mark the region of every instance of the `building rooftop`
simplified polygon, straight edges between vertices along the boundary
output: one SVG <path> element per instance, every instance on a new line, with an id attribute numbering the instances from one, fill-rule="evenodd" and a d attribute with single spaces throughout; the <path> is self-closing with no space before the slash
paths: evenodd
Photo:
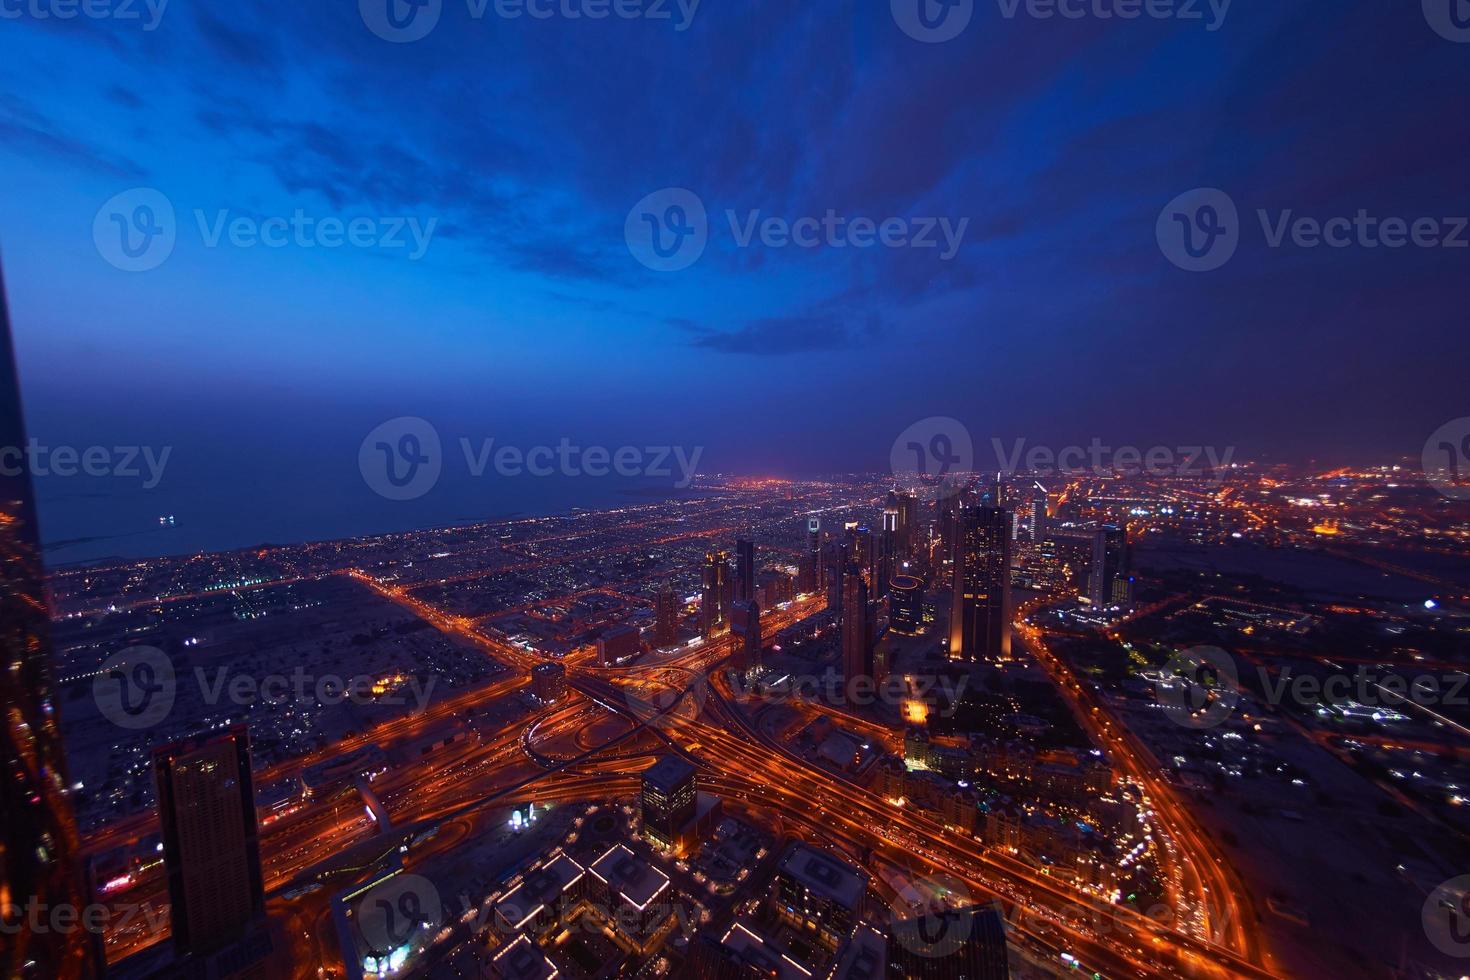
<path id="1" fill-rule="evenodd" d="M 731 925 L 720 942 L 725 948 L 740 964 L 757 968 L 762 977 L 771 977 L 777 980 L 806 980 L 811 976 L 811 972 L 768 942 L 744 923 L 737 921 Z"/>
<path id="2" fill-rule="evenodd" d="M 860 927 L 840 951 L 835 968 L 831 976 L 832 980 L 881 980 L 887 973 L 887 938 L 872 927 L 865 925 Z"/>
<path id="3" fill-rule="evenodd" d="M 504 980 L 551 980 L 559 975 L 559 971 L 526 937 L 521 936 L 497 953 L 492 959 L 493 967 Z"/>
<path id="4" fill-rule="evenodd" d="M 779 867 L 782 872 L 792 876 L 815 894 L 850 909 L 857 909 L 866 888 L 867 874 L 826 852 L 800 842 L 792 845 L 782 857 Z"/>
<path id="5" fill-rule="evenodd" d="M 677 785 L 694 776 L 696 769 L 693 765 L 678 755 L 666 755 L 642 774 L 643 780 L 667 795 L 671 793 Z"/>
<path id="6" fill-rule="evenodd" d="M 583 868 L 563 853 L 547 864 L 528 873 L 523 880 L 496 904 L 496 913 L 512 927 L 519 929 L 542 909 L 557 901 L 561 894 L 577 882 L 585 873 Z"/>
<path id="7" fill-rule="evenodd" d="M 652 901 L 670 885 L 670 879 L 663 872 L 635 854 L 621 843 L 614 846 L 592 864 L 589 870 L 639 911 L 647 908 Z"/>

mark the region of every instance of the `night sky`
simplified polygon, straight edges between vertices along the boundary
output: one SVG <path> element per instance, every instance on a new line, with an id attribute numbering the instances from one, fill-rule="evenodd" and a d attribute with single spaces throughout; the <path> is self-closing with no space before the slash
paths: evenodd
<path id="1" fill-rule="evenodd" d="M 1464 113 L 1470 46 L 1437 35 L 1417 2 L 1239 2 L 1214 32 L 1205 21 L 1006 18 L 999 0 L 977 0 L 970 26 L 947 43 L 919 43 L 899 29 L 886 1 L 704 0 L 685 31 L 675 3 L 669 20 L 504 19 L 446 0 L 438 27 L 416 43 L 387 43 L 367 29 L 355 1 L 252 5 L 179 0 L 149 32 L 139 21 L 8 19 L 0 25 L 0 233 L 32 434 L 50 442 L 171 444 L 190 493 L 209 494 L 220 479 L 262 500 L 366 494 L 355 464 L 362 435 L 391 416 L 426 416 L 444 433 L 513 441 L 703 445 L 705 469 L 790 475 L 886 467 L 893 437 L 922 417 L 951 414 L 967 424 L 986 463 L 990 440 L 1236 446 L 1240 455 L 1366 461 L 1417 454 L 1429 432 L 1465 410 L 1467 249 L 1269 248 L 1255 212 L 1415 218 L 1466 215 L 1470 132 Z M 409 216 L 438 222 L 422 259 L 384 248 L 206 248 L 193 213 L 288 217 L 298 207 L 312 217 Z M 970 219 L 959 250 L 738 247 L 724 214 Z M 1154 226 L 1168 201 L 1198 186 L 1223 188 L 1240 208 L 1242 240 L 1234 259 L 1213 273 L 1183 272 L 1161 254 Z M 630 207 L 667 186 L 692 189 L 710 211 L 709 248 L 690 269 L 657 273 L 635 262 L 623 237 Z M 178 212 L 177 247 L 158 269 L 130 274 L 104 261 L 91 232 L 104 201 L 135 186 L 159 189 Z"/>

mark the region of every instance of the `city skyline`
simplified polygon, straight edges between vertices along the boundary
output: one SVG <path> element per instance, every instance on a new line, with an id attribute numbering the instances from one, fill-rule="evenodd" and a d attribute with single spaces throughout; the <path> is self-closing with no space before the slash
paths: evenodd
<path id="1" fill-rule="evenodd" d="M 357 0 L 252 8 L 209 0 L 0 0 L 0 966 L 18 980 L 1461 980 L 1470 957 L 1470 422 L 1463 380 L 1469 0 L 1329 5 L 1163 0 Z"/>

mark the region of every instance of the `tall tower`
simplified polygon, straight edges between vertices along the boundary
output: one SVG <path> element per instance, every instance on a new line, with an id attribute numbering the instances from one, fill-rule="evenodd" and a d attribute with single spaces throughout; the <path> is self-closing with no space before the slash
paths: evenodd
<path id="1" fill-rule="evenodd" d="M 820 590 L 823 582 L 822 545 L 821 525 L 820 518 L 813 516 L 808 521 L 807 559 L 810 567 L 810 580 L 804 584 L 804 591 L 814 594 Z"/>
<path id="2" fill-rule="evenodd" d="M 1008 658 L 1010 654 L 1010 514 L 1004 508 L 981 505 L 961 509 L 956 519 L 956 539 L 949 657 L 974 663 L 985 658 Z"/>
<path id="3" fill-rule="evenodd" d="M 1094 533 L 1091 573 L 1089 583 L 1089 598 L 1094 606 L 1100 608 L 1129 608 L 1132 604 L 1132 576 L 1129 544 L 1125 527 L 1105 525 L 1097 528 Z"/>
<path id="4" fill-rule="evenodd" d="M 78 842 L 51 679 L 52 651 L 30 472 L 23 466 L 0 467 L 0 658 L 0 704 L 6 706 L 0 727 L 0 886 L 6 905 L 22 906 L 32 898 L 45 909 L 83 909 L 89 904 L 78 862 Z M 32 976 L 82 978 L 100 975 L 103 963 L 92 933 L 82 928 L 33 930 L 26 920 L 12 933 L 8 923 L 0 949 L 0 973 L 7 977 Z M 0 281 L 0 446 L 27 446 L 3 287 Z"/>
<path id="5" fill-rule="evenodd" d="M 1029 527 L 1031 540 L 1035 542 L 1041 541 L 1048 532 L 1048 493 L 1038 482 L 1033 491 L 1033 498 L 1031 516 Z"/>
<path id="6" fill-rule="evenodd" d="M 737 600 L 732 607 L 732 630 L 741 639 L 733 660 L 733 665 L 737 671 L 744 673 L 760 667 L 762 646 L 761 625 L 761 608 L 755 600 Z"/>
<path id="7" fill-rule="evenodd" d="M 671 584 L 664 584 L 655 595 L 656 624 L 655 629 L 655 647 L 661 649 L 672 647 L 677 643 L 678 623 L 678 599 Z"/>
<path id="8" fill-rule="evenodd" d="M 875 673 L 874 654 L 874 611 L 867 582 L 855 565 L 850 565 L 844 580 L 844 590 L 841 625 L 844 677 L 848 683 L 860 676 L 871 678 Z"/>
<path id="9" fill-rule="evenodd" d="M 728 629 L 732 593 L 728 551 L 714 550 L 706 554 L 703 576 L 701 611 L 702 634 L 707 637 Z"/>
<path id="10" fill-rule="evenodd" d="M 175 949 L 181 954 L 211 954 L 241 939 L 264 915 L 264 898 L 247 726 L 237 724 L 222 733 L 185 739 L 154 749 L 153 763 L 171 908 L 171 927 Z"/>
<path id="11" fill-rule="evenodd" d="M 736 545 L 736 571 L 734 599 L 741 601 L 752 601 L 755 597 L 755 546 L 752 540 L 738 539 Z"/>
<path id="12" fill-rule="evenodd" d="M 919 522 L 918 513 L 918 498 L 910 491 L 897 491 L 896 496 L 898 515 L 898 561 L 908 561 L 914 557 Z"/>
<path id="13" fill-rule="evenodd" d="M 873 583 L 875 599 L 888 593 L 890 581 L 895 572 L 899 559 L 899 530 L 900 512 L 893 494 L 890 494 L 890 505 L 886 507 L 882 515 L 882 525 L 878 542 L 878 551 Z"/>

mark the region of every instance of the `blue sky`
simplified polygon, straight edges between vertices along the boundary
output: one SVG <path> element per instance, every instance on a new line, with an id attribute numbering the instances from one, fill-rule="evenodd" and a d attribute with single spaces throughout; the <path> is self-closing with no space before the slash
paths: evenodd
<path id="1" fill-rule="evenodd" d="M 1446 217 L 1467 212 L 1464 94 L 1470 47 L 1440 38 L 1415 3 L 1235 3 L 1218 31 L 1196 21 L 1006 18 L 999 0 L 977 0 L 970 26 L 948 43 L 920 43 L 899 30 L 886 2 L 703 1 L 685 31 L 666 20 L 473 17 L 465 0 L 444 0 L 441 22 L 422 41 L 389 44 L 367 29 L 356 3 L 332 0 L 267 9 L 203 0 L 168 5 L 153 31 L 136 21 L 18 17 L 0 21 L 0 231 L 32 430 L 53 440 L 166 442 L 241 455 L 279 448 L 352 460 L 362 433 L 386 417 L 420 414 L 446 429 L 507 438 L 703 444 L 708 468 L 789 473 L 884 467 L 894 435 L 925 415 L 957 416 L 977 439 L 1236 445 L 1242 454 L 1355 458 L 1417 453 L 1427 432 L 1464 411 L 1466 249 L 1267 249 L 1255 209 L 1316 216 Z M 235 216 L 412 217 L 438 224 L 421 261 L 382 249 L 205 248 L 194 210 Z M 746 215 L 969 219 L 959 254 L 946 263 L 931 250 L 737 247 L 723 218 L 727 209 Z M 1153 236 L 1161 207 L 1200 186 L 1224 188 L 1240 208 L 1244 241 L 1224 269 L 1197 275 L 1169 264 Z M 711 213 L 710 247 L 690 269 L 660 274 L 635 262 L 622 236 L 633 203 L 667 186 L 694 190 Z M 93 221 L 104 201 L 133 187 L 157 188 L 178 212 L 178 245 L 160 268 L 134 274 L 111 267 L 92 242 Z"/>

